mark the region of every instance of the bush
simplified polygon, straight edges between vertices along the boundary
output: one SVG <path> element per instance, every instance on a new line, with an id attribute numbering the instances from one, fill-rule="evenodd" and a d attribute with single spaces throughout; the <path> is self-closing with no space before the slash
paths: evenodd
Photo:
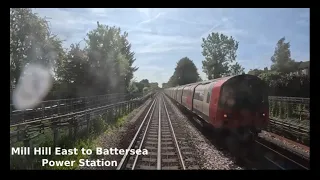
<path id="1" fill-rule="evenodd" d="M 267 83 L 269 87 L 268 92 L 269 92 L 269 96 L 276 96 L 297 97 L 302 97 L 309 98 L 310 96 L 310 78 L 306 75 L 283 74 L 277 72 L 266 72 L 268 73 L 263 73 L 258 76 Z"/>

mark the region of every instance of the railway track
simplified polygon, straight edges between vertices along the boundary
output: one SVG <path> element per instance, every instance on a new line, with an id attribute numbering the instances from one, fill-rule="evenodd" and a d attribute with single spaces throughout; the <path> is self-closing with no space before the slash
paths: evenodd
<path id="1" fill-rule="evenodd" d="M 185 170 L 192 159 L 188 155 L 192 154 L 192 149 L 186 145 L 182 144 L 181 139 L 183 135 L 182 133 L 176 133 L 180 130 L 174 128 L 175 124 L 171 120 L 167 107 L 166 102 L 163 98 L 163 94 L 159 94 L 155 99 L 152 104 L 150 108 L 144 118 L 139 128 L 131 142 L 128 149 L 148 149 L 148 155 L 132 155 L 128 154 L 124 155 L 119 164 L 117 169 L 130 170 L 140 169 L 151 170 L 157 169 L 158 170 Z"/>
<path id="2" fill-rule="evenodd" d="M 277 145 L 265 139 L 259 137 L 255 142 L 248 146 L 244 147 L 248 151 L 247 156 L 243 157 L 236 157 L 237 161 L 239 160 L 239 164 L 244 167 L 250 169 L 255 170 L 259 169 L 296 170 L 309 170 L 310 168 L 309 158 L 301 155 L 290 150 Z M 184 111 L 181 107 L 177 105 L 178 108 L 183 111 L 184 114 L 187 115 L 193 125 L 207 137 L 209 141 L 221 148 L 225 150 L 229 151 L 227 147 L 217 139 L 211 131 L 203 127 L 202 123 L 193 115 L 189 113 Z"/>
<path id="3" fill-rule="evenodd" d="M 288 170 L 309 170 L 310 168 L 310 161 L 308 157 L 305 157 L 301 155 L 272 143 L 264 139 L 260 138 L 259 138 L 255 141 L 255 145 L 262 150 L 262 161 L 264 165 L 264 169 L 267 168 L 275 169 Z"/>

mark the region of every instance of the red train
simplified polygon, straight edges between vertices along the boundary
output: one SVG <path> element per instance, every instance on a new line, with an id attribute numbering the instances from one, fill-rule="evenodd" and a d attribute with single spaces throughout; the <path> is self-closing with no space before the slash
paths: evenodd
<path id="1" fill-rule="evenodd" d="M 256 76 L 245 74 L 239 75 L 220 78 L 207 81 L 183 85 L 182 86 L 165 89 L 165 94 L 191 112 L 200 117 L 201 121 L 206 125 L 209 125 L 219 132 L 224 135 L 236 135 L 237 139 L 246 140 L 250 137 L 255 137 L 260 132 L 262 128 L 266 127 L 269 122 L 269 109 L 267 89 L 267 85 L 260 79 Z"/>

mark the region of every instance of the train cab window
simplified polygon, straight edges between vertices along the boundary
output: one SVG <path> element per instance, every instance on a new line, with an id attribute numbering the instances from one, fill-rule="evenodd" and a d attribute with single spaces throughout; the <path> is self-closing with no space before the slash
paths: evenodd
<path id="1" fill-rule="evenodd" d="M 195 88 L 195 92 L 194 99 L 201 101 L 203 101 L 204 91 L 203 85 L 200 85 Z"/>
<path id="2" fill-rule="evenodd" d="M 185 96 L 188 96 L 189 92 L 187 87 L 183 89 L 183 94 L 181 95 Z"/>
<path id="3" fill-rule="evenodd" d="M 203 101 L 203 93 L 201 92 L 199 92 L 199 100 L 202 101 Z"/>
<path id="4" fill-rule="evenodd" d="M 209 103 L 210 103 L 210 100 L 213 87 L 216 82 L 212 82 L 208 89 L 207 99 L 206 102 Z"/>
<path id="5" fill-rule="evenodd" d="M 201 101 L 203 101 L 203 93 L 200 89 L 200 92 L 199 90 L 195 91 L 194 98 L 195 99 Z"/>
<path id="6" fill-rule="evenodd" d="M 196 92 L 195 91 L 193 99 L 197 99 L 198 101 L 199 97 L 199 93 L 197 92 Z"/>
<path id="7" fill-rule="evenodd" d="M 210 101 L 210 95 L 211 95 L 209 91 L 207 94 L 207 98 L 206 102 L 209 103 Z"/>

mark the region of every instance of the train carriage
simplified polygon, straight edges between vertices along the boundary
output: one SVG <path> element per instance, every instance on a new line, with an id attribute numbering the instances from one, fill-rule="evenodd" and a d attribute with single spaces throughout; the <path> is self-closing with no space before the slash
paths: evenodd
<path id="1" fill-rule="evenodd" d="M 267 85 L 260 79 L 257 76 L 247 75 L 239 75 L 220 78 L 202 82 L 199 82 L 177 87 L 171 89 L 172 98 L 177 102 L 198 116 L 207 123 L 212 125 L 215 129 L 226 130 L 229 134 L 229 132 L 243 136 L 250 132 L 256 134 L 269 123 Z"/>
<path id="2" fill-rule="evenodd" d="M 181 94 L 182 98 L 181 96 L 182 101 L 181 99 L 181 105 L 190 110 L 192 109 L 191 103 L 190 99 L 191 101 L 192 95 L 193 97 L 193 92 L 190 87 L 192 86 L 189 84 L 187 85 L 183 88 L 182 96 Z M 190 102 L 188 102 L 188 98 L 189 100 Z"/>
<path id="3" fill-rule="evenodd" d="M 183 101 L 182 102 L 185 107 L 191 111 L 193 110 L 193 104 L 194 90 L 196 87 L 200 82 L 196 83 L 190 84 L 186 87 L 185 86 L 185 90 L 184 92 L 186 93 L 183 93 L 183 98 L 182 96 Z"/>
<path id="4" fill-rule="evenodd" d="M 181 85 L 183 86 L 179 86 L 177 89 L 177 94 L 176 99 L 179 104 L 182 104 L 182 96 L 183 90 L 186 85 Z"/>
<path id="5" fill-rule="evenodd" d="M 212 107 L 217 111 L 212 113 L 216 115 L 216 120 L 218 117 L 218 123 L 216 123 L 218 127 L 226 127 L 230 129 L 251 128 L 262 129 L 260 128 L 265 127 L 269 120 L 268 113 L 268 102 L 267 85 L 261 80 L 257 77 L 252 75 L 238 75 L 230 78 L 220 86 L 219 99 L 217 108 Z"/>

